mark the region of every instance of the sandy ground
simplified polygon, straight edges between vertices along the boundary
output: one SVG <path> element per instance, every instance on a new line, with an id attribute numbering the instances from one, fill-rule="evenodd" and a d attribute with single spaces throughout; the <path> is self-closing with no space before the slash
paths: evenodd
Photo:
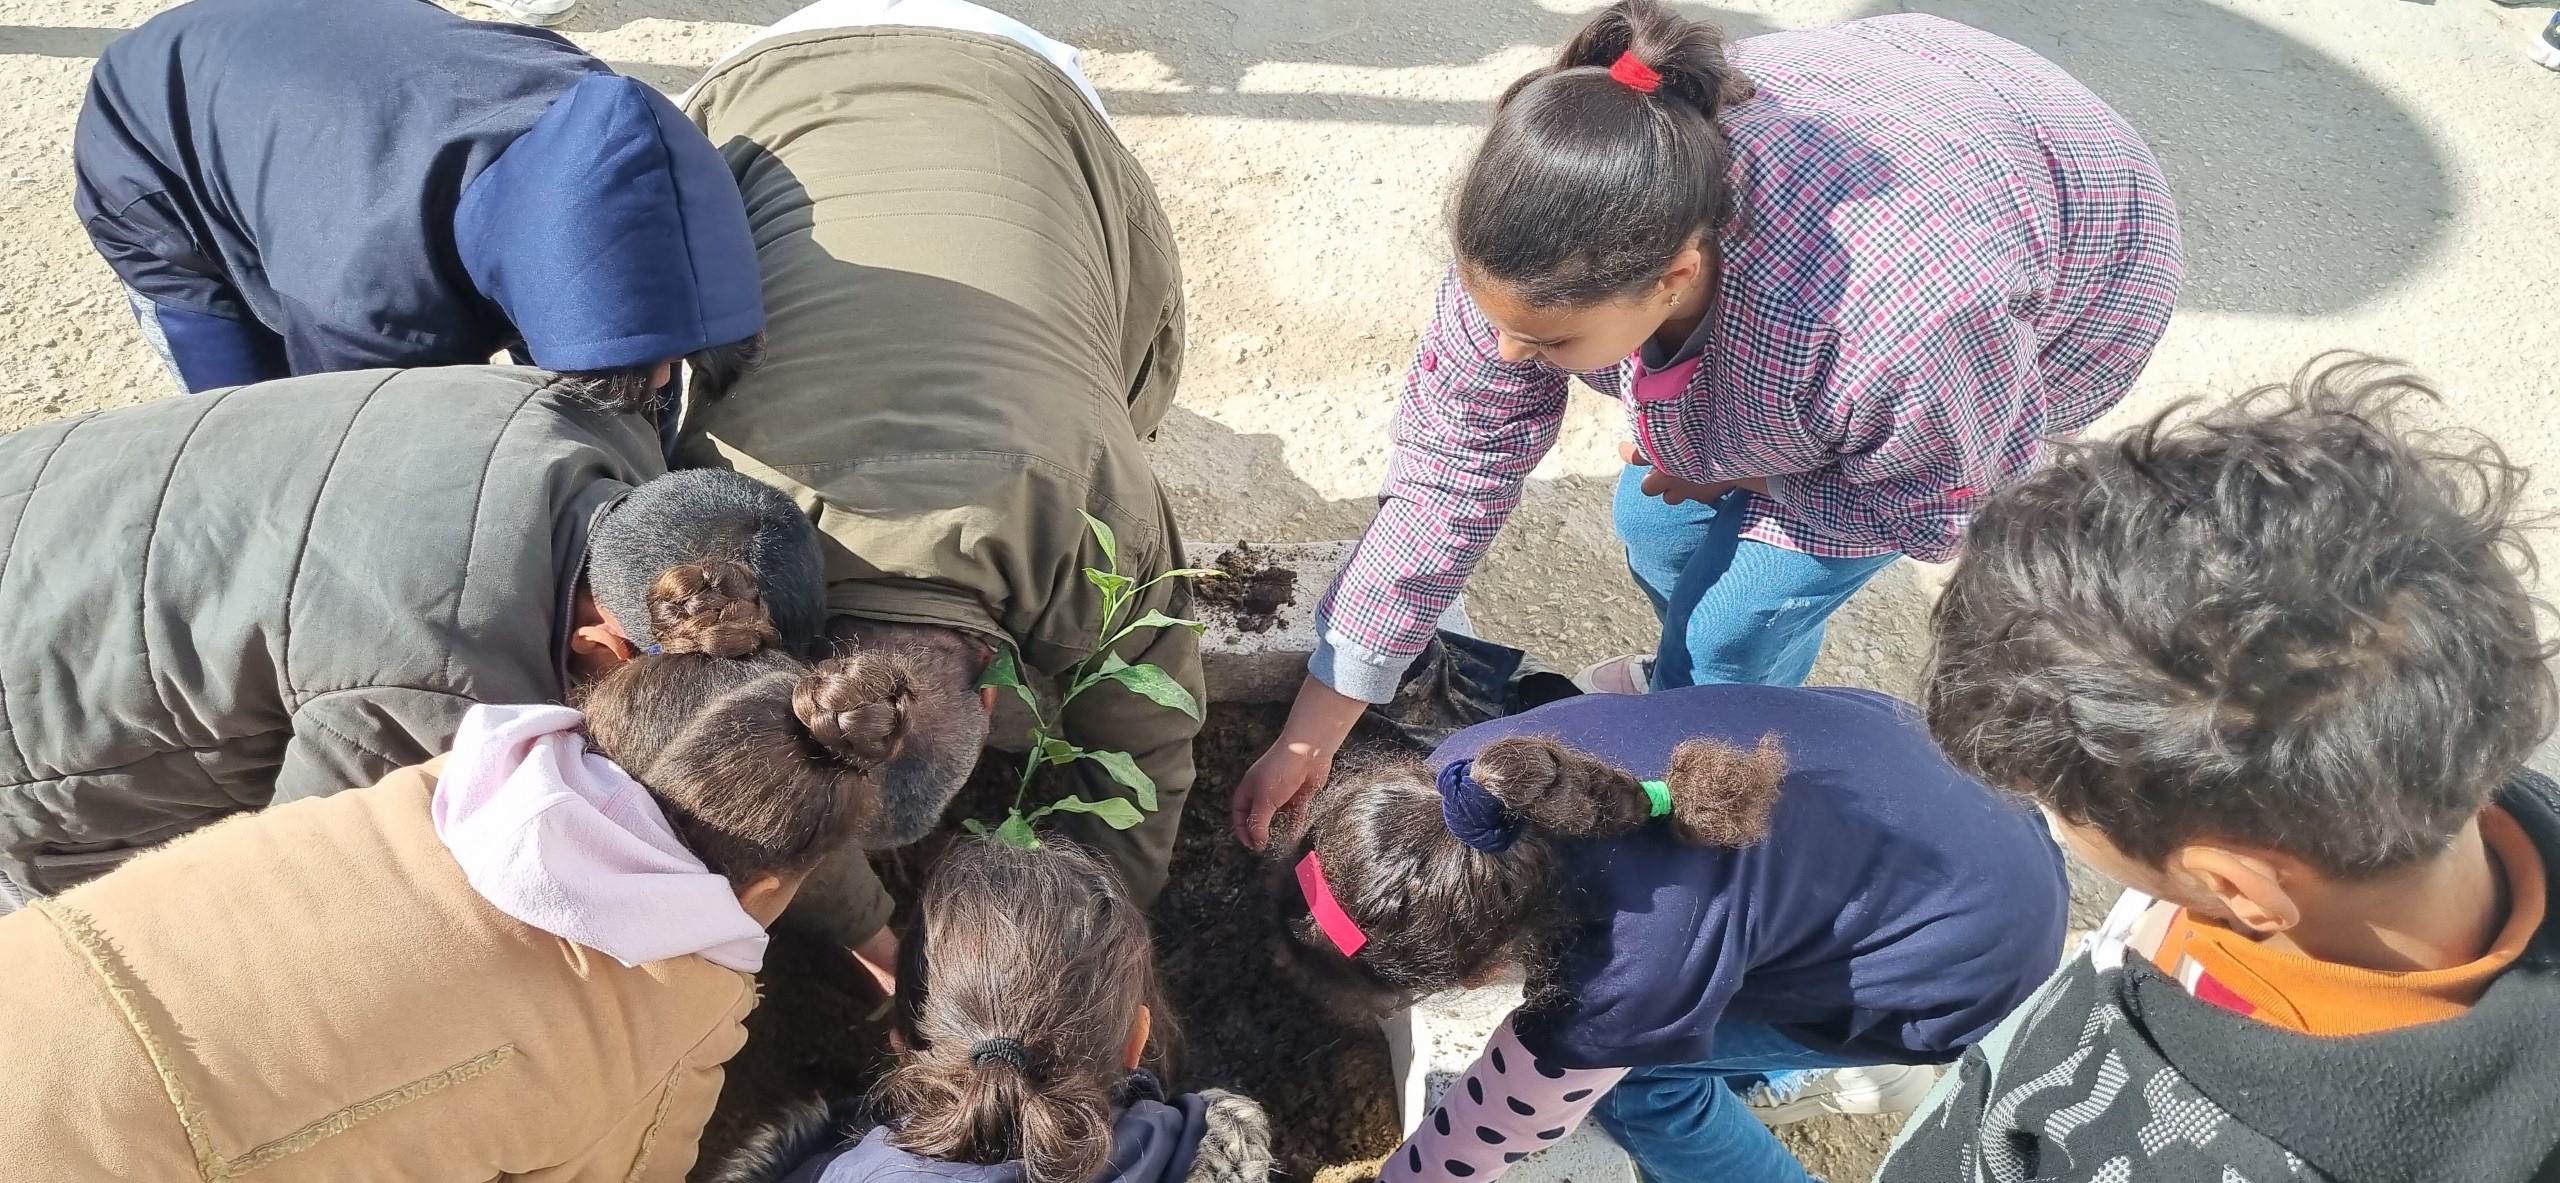
<path id="1" fill-rule="evenodd" d="M 2283 376 L 2320 349 L 2349 346 L 2407 358 L 2441 383 L 2449 419 L 2485 430 L 2538 470 L 2537 503 L 2560 506 L 2560 342 L 2553 193 L 2560 193 L 2560 79 L 2527 63 L 2520 49 L 2546 14 L 2455 0 L 1729 0 L 1692 8 L 1743 34 L 1898 10 L 1932 11 L 1996 31 L 2055 57 L 2121 109 L 2156 145 L 2184 205 L 2191 276 L 2178 318 L 2137 391 L 2111 422 Z M 1181 401 L 1158 452 L 1196 538 L 1318 539 L 1356 534 L 1385 468 L 1387 419 L 1443 258 L 1442 195 L 1500 88 L 1558 44 L 1596 0 L 995 0 L 1033 25 L 1086 48 L 1091 75 L 1168 201 L 1187 258 L 1194 350 Z M 165 5 L 146 0 L 0 0 L 0 430 L 168 392 L 70 211 L 70 132 L 91 59 L 104 41 Z M 1623 573 L 1608 518 L 1615 408 L 1587 397 L 1470 595 L 1482 631 L 1568 665 L 1653 644 L 1652 616 Z M 737 37 L 797 7 L 796 0 L 588 0 L 563 31 L 639 77 L 678 90 Z M 1883 575 L 1838 618 L 1818 679 L 1909 692 L 1934 570 L 1904 562 Z M 1853 1177 L 1859 1153 L 1824 1164 Z"/>

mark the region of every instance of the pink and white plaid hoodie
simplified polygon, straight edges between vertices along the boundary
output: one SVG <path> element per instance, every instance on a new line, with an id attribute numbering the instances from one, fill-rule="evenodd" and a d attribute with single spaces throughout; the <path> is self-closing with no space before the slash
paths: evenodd
<path id="1" fill-rule="evenodd" d="M 1757 95 L 1724 114 L 1743 211 L 1727 241 L 1706 350 L 1686 383 L 1648 383 L 1635 397 L 1636 358 L 1580 378 L 1626 405 L 1631 435 L 1665 473 L 1701 484 L 1768 476 L 1770 495 L 1747 500 L 1742 537 L 1827 558 L 1902 553 L 1937 562 L 1958 551 L 1972 498 L 2010 482 L 2038 459 L 2044 440 L 2082 430 L 2125 395 L 2167 325 L 2183 270 L 2174 202 L 2156 160 L 2133 128 L 2061 69 L 2019 46 L 1935 16 L 1898 15 L 1736 41 L 1730 59 L 1757 84 Z M 1346 695 L 1383 702 L 1518 503 L 1527 474 L 1558 439 L 1570 376 L 1542 363 L 1501 361 L 1494 331 L 1451 272 L 1409 373 L 1394 427 L 1394 454 L 1378 513 L 1321 606 L 1315 674 Z"/>

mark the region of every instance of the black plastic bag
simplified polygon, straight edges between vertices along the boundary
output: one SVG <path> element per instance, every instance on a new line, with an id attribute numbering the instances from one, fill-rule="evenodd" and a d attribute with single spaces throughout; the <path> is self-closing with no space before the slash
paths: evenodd
<path id="1" fill-rule="evenodd" d="M 1452 734 L 1467 727 L 1582 693 L 1567 677 L 1532 661 L 1524 651 L 1441 629 L 1407 671 L 1393 700 L 1367 708 L 1354 732 L 1355 741 L 1427 753 Z"/>

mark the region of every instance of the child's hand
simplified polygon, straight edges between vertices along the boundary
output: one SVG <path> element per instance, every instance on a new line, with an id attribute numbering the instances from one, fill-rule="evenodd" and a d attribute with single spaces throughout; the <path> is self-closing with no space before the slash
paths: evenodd
<path id="1" fill-rule="evenodd" d="M 1234 831 L 1241 844 L 1258 851 L 1267 847 L 1273 822 L 1283 813 L 1296 811 L 1329 779 L 1332 755 L 1305 741 L 1292 741 L 1286 735 L 1257 761 L 1238 784 L 1232 796 L 1231 809 Z"/>
<path id="2" fill-rule="evenodd" d="M 1334 754 L 1368 705 L 1334 690 L 1312 675 L 1304 680 L 1279 740 L 1250 769 L 1230 796 L 1233 833 L 1246 847 L 1261 851 L 1268 843 L 1273 820 L 1282 813 L 1298 810 L 1329 779 Z"/>
<path id="3" fill-rule="evenodd" d="M 1631 465 L 1644 466 L 1649 469 L 1641 485 L 1642 494 L 1661 498 L 1671 505 L 1679 505 L 1690 501 L 1711 502 L 1738 488 L 1745 488 L 1765 495 L 1768 491 L 1765 477 L 1711 484 L 1699 484 L 1670 476 L 1658 470 L 1651 470 L 1651 463 L 1632 442 L 1621 441 L 1619 448 L 1623 461 Z"/>

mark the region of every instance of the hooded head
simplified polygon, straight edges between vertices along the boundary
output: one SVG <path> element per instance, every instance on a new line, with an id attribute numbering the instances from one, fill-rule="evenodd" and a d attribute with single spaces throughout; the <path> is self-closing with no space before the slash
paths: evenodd
<path id="1" fill-rule="evenodd" d="M 739 189 L 720 155 L 663 95 L 634 79 L 604 72 L 587 77 L 563 93 L 541 119 L 468 184 L 454 215 L 457 247 L 475 286 L 505 313 L 535 364 L 559 372 L 648 367 L 756 336 L 765 323 L 756 255 Z"/>

